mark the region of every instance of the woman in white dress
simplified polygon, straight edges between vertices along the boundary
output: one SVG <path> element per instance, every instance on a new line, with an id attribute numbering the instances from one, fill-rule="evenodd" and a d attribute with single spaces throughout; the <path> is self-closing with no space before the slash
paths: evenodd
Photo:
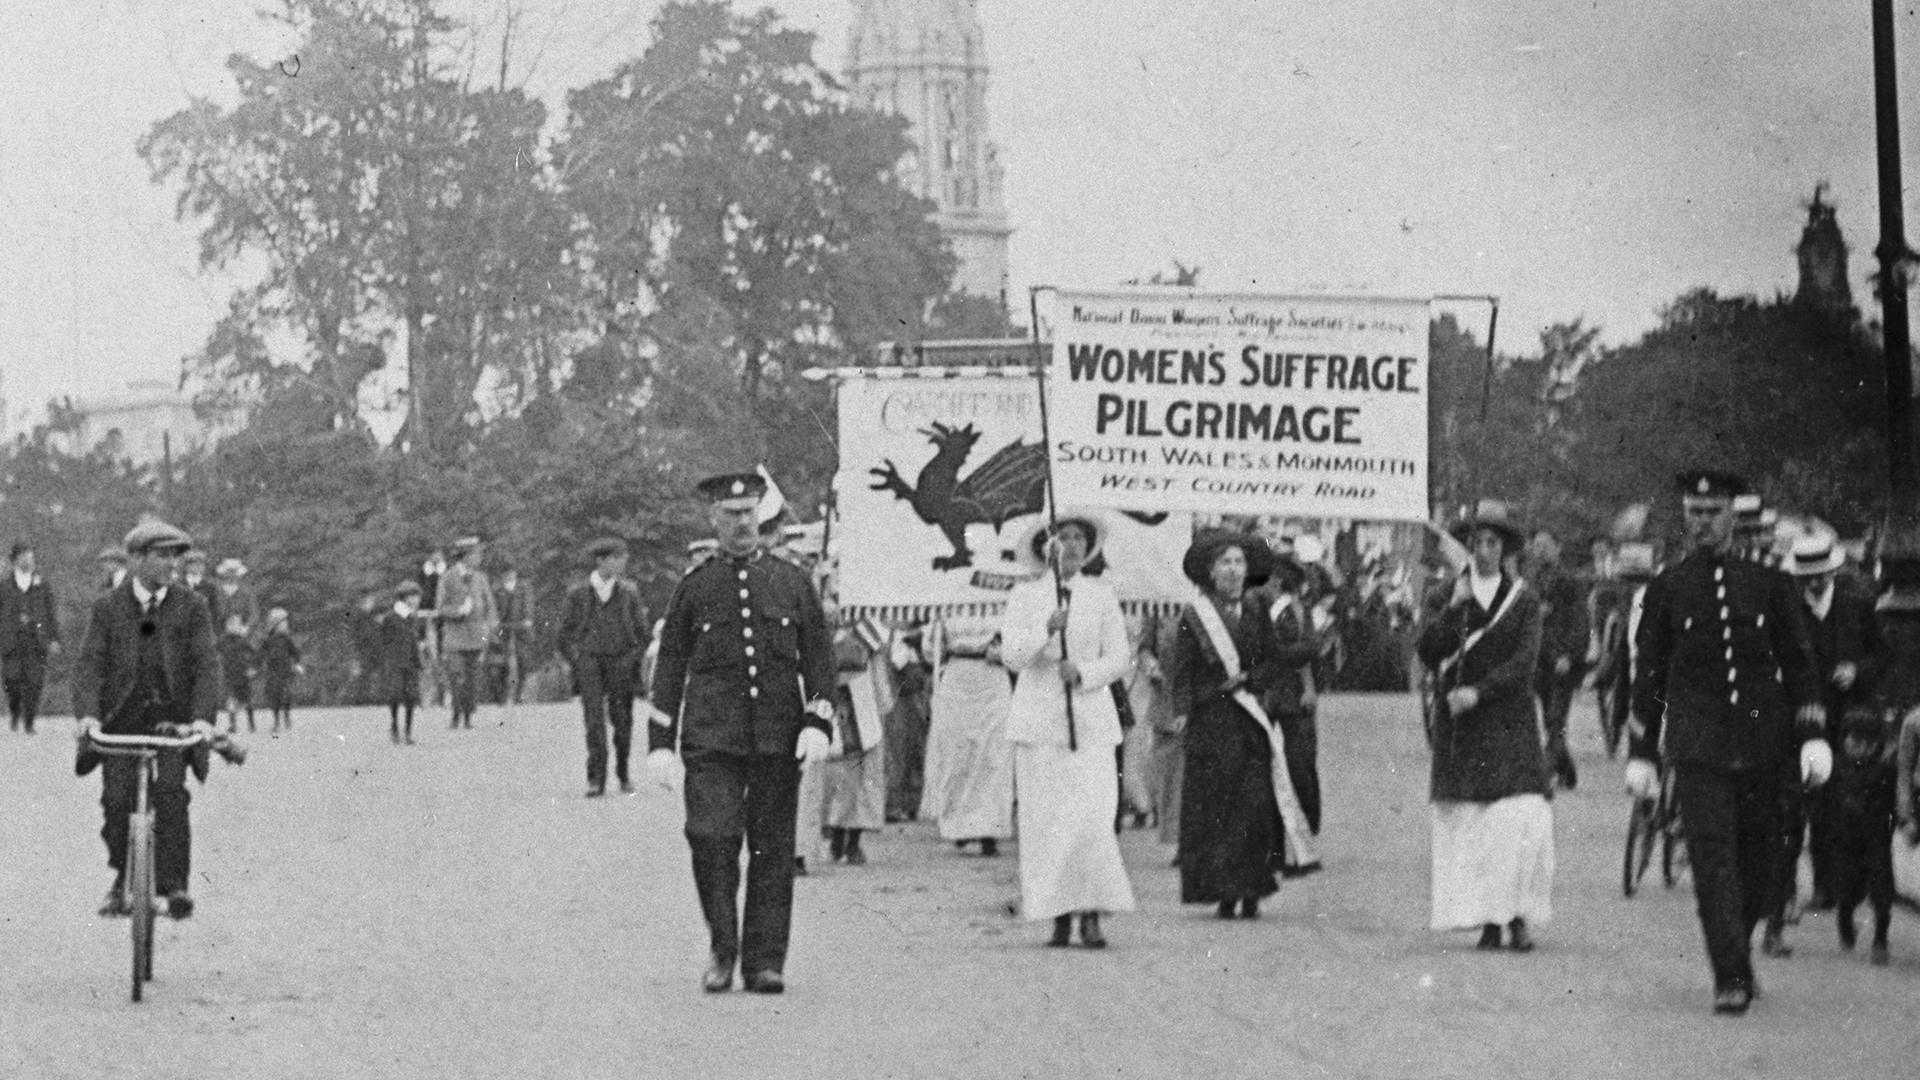
<path id="1" fill-rule="evenodd" d="M 1106 581 L 1079 572 L 1097 551 L 1104 531 L 1092 514 L 1062 517 L 1050 530 L 1038 525 L 1017 551 L 1037 570 L 1050 558 L 1056 571 L 1016 586 L 1008 600 L 1002 631 L 1003 662 L 1018 676 L 1006 725 L 1014 756 L 1023 915 L 1029 920 L 1054 919 L 1051 947 L 1067 946 L 1076 914 L 1083 946 L 1105 947 L 1100 913 L 1133 910 L 1134 900 L 1113 827 L 1118 788 L 1114 753 L 1123 736 L 1110 686 L 1129 671 L 1131 648 L 1116 594 Z"/>
<path id="2" fill-rule="evenodd" d="M 935 623 L 926 639 L 935 668 L 920 818 L 937 821 L 941 837 L 962 846 L 977 842 L 982 856 L 997 856 L 999 841 L 1013 835 L 1014 776 L 1005 725 L 1010 697 L 1010 680 L 998 657 L 997 627 L 979 619 L 951 618 Z"/>

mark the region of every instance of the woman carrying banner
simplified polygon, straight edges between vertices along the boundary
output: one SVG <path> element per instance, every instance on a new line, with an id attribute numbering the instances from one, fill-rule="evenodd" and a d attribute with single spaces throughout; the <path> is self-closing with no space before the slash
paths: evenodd
<path id="1" fill-rule="evenodd" d="M 1220 918 L 1257 918 L 1259 901 L 1278 890 L 1272 866 L 1274 853 L 1282 850 L 1281 782 L 1286 776 L 1284 758 L 1276 753 L 1279 736 L 1260 702 L 1280 675 L 1280 651 L 1265 609 L 1246 589 L 1264 584 L 1272 573 L 1273 555 L 1262 538 L 1221 530 L 1199 532 L 1181 561 L 1184 574 L 1202 591 L 1180 615 L 1171 670 L 1175 711 L 1184 716 L 1185 769 L 1179 840 L 1182 903 L 1215 903 Z"/>
<path id="2" fill-rule="evenodd" d="M 1531 685 L 1542 634 L 1542 605 L 1530 586 L 1505 566 L 1522 544 L 1522 532 L 1509 521 L 1504 504 L 1485 499 L 1456 531 L 1470 549 L 1471 561 L 1440 610 L 1431 614 L 1417 644 L 1420 658 L 1434 673 L 1435 701 L 1432 722 L 1432 929 L 1481 929 L 1479 949 L 1500 949 L 1505 925 L 1510 949 L 1523 953 L 1534 948 L 1528 925 L 1549 919 L 1554 857 L 1551 808 L 1541 729 Z"/>
<path id="3" fill-rule="evenodd" d="M 1101 949 L 1106 943 L 1099 922 L 1102 911 L 1133 911 L 1134 900 L 1112 825 L 1119 787 L 1114 754 L 1123 737 L 1110 685 L 1128 674 L 1131 648 L 1116 593 L 1106 581 L 1079 572 L 1097 552 L 1106 530 L 1093 514 L 1077 514 L 1034 527 L 1017 549 L 1032 570 L 1051 564 L 1054 572 L 1016 586 L 1009 596 L 1002 631 L 1003 663 L 1018 676 L 1007 721 L 1007 737 L 1012 742 L 1018 802 L 1022 911 L 1027 920 L 1054 919 L 1050 947 L 1068 946 L 1076 914 L 1083 946 Z"/>

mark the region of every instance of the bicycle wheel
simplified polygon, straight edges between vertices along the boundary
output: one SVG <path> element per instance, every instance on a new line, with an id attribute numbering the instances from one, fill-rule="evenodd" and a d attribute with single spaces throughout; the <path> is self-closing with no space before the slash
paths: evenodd
<path id="1" fill-rule="evenodd" d="M 142 1001 L 144 983 L 151 979 L 154 909 L 154 883 L 152 859 L 151 815 L 131 814 L 129 834 L 129 854 L 126 871 L 127 893 L 132 939 L 132 1001 Z"/>
<path id="2" fill-rule="evenodd" d="M 1656 812 L 1654 801 L 1649 799 L 1635 799 L 1631 812 L 1624 855 L 1622 884 L 1624 897 L 1634 897 L 1639 882 L 1651 860 L 1654 838 L 1654 816 Z"/>

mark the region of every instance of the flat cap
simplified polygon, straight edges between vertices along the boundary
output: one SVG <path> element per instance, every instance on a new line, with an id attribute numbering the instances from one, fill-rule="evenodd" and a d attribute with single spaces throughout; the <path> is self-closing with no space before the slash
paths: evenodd
<path id="1" fill-rule="evenodd" d="M 126 552 L 124 548 L 110 545 L 100 550 L 96 557 L 96 561 L 124 564 L 126 560 Z"/>
<path id="2" fill-rule="evenodd" d="M 704 538 L 691 541 L 686 545 L 686 553 L 691 556 L 715 552 L 718 548 L 718 540 L 711 538 Z"/>
<path id="3" fill-rule="evenodd" d="M 395 598 L 419 597 L 422 593 L 422 587 L 416 582 L 410 579 L 401 581 L 393 590 Z"/>
<path id="4" fill-rule="evenodd" d="M 585 549 L 587 556 L 596 560 L 611 556 L 624 555 L 628 554 L 628 546 L 625 541 L 617 537 L 601 537 L 590 542 Z"/>
<path id="5" fill-rule="evenodd" d="M 137 555 L 153 551 L 165 551 L 184 552 L 194 546 L 191 537 L 184 531 L 157 518 L 150 518 L 137 523 L 126 535 L 122 544 L 128 554 Z"/>
<path id="6" fill-rule="evenodd" d="M 449 550 L 455 554 L 464 554 L 480 547 L 483 541 L 477 536 L 468 535 L 455 539 L 449 546 Z"/>

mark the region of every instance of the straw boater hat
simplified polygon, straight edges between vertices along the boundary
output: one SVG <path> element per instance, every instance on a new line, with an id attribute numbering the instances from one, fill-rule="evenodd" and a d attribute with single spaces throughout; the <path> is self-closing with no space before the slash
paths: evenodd
<path id="1" fill-rule="evenodd" d="M 1801 537 L 1794 542 L 1791 555 L 1785 568 L 1794 577 L 1809 577 L 1836 571 L 1844 565 L 1845 557 L 1835 544 L 1832 535 L 1814 534 Z"/>
<path id="2" fill-rule="evenodd" d="M 1220 555 L 1229 548 L 1240 547 L 1247 560 L 1248 568 L 1245 584 L 1249 589 L 1263 584 L 1273 575 L 1275 559 L 1268 545 L 1259 536 L 1223 529 L 1207 529 L 1197 532 L 1182 560 L 1182 570 L 1186 577 L 1203 590 L 1212 588 L 1211 570 Z"/>
<path id="3" fill-rule="evenodd" d="M 1656 574 L 1654 545 L 1643 542 L 1628 542 L 1620 544 L 1612 560 L 1613 571 L 1617 577 L 1630 581 L 1650 581 Z"/>
<path id="4" fill-rule="evenodd" d="M 1011 557 L 1021 568 L 1032 574 L 1044 573 L 1048 568 L 1046 549 L 1054 533 L 1068 524 L 1078 524 L 1092 534 L 1086 558 L 1089 563 L 1101 552 L 1110 531 L 1110 525 L 1104 515 L 1096 511 L 1085 509 L 1061 510 L 1051 523 L 1044 516 L 1038 517 L 1019 534 L 1011 550 Z"/>
<path id="5" fill-rule="evenodd" d="M 236 578 L 243 577 L 248 573 L 248 569 L 242 561 L 236 558 L 229 557 L 224 559 L 216 566 L 215 571 L 216 576 L 224 578 Z"/>
<path id="6" fill-rule="evenodd" d="M 1470 511 L 1448 531 L 1454 538 L 1469 546 L 1472 535 L 1479 529 L 1490 529 L 1501 537 L 1503 548 L 1510 553 L 1523 547 L 1525 538 L 1522 529 L 1514 520 L 1506 503 L 1496 499 L 1480 499 Z"/>

